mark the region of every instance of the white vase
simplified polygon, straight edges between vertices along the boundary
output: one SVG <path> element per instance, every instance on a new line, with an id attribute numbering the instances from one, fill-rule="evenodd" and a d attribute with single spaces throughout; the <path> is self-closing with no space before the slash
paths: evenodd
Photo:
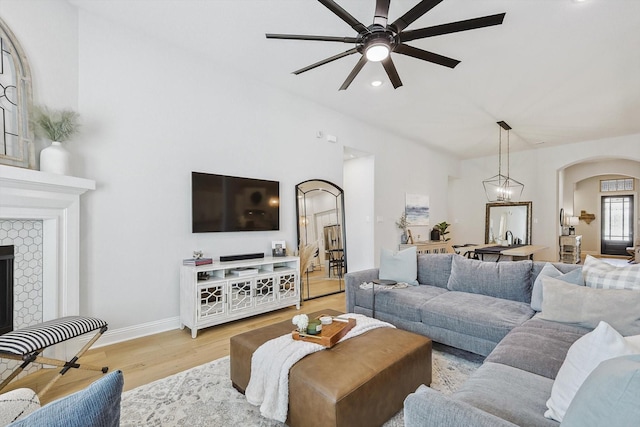
<path id="1" fill-rule="evenodd" d="M 43 149 L 40 154 L 40 169 L 42 172 L 46 172 L 63 175 L 70 175 L 70 154 L 66 148 L 58 141 L 52 141 L 51 145 Z"/>

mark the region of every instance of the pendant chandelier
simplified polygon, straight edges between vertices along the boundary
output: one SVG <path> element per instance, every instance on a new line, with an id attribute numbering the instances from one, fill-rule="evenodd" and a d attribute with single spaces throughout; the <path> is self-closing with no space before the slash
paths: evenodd
<path id="1" fill-rule="evenodd" d="M 503 121 L 496 122 L 499 126 L 499 157 L 498 174 L 483 181 L 483 184 L 488 201 L 501 203 L 514 202 L 520 201 L 519 200 L 525 185 L 515 180 L 510 177 L 509 162 L 509 132 L 511 128 L 507 123 Z M 506 131 L 506 143 L 507 147 L 506 166 L 506 175 L 502 175 L 502 136 L 503 130 Z"/>

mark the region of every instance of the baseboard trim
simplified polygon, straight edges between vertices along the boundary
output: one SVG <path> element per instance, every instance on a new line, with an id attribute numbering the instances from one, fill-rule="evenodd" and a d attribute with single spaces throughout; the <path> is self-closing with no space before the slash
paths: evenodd
<path id="1" fill-rule="evenodd" d="M 126 341 L 176 329 L 180 328 L 180 316 L 169 318 L 117 329 L 108 329 L 103 335 L 91 348 L 97 348 Z M 87 342 L 92 338 L 92 334 L 87 334 L 80 339 L 81 342 Z"/>

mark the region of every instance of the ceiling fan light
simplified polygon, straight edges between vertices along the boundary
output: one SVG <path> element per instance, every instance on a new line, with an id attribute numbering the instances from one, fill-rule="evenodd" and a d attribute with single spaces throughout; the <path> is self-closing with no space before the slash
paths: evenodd
<path id="1" fill-rule="evenodd" d="M 379 62 L 385 59 L 389 56 L 390 50 L 389 46 L 384 43 L 374 43 L 367 48 L 365 53 L 367 60 L 374 62 Z"/>

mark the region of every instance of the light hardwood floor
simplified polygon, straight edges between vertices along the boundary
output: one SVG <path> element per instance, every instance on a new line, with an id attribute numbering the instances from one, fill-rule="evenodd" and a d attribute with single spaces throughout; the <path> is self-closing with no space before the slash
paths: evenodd
<path id="1" fill-rule="evenodd" d="M 302 278 L 301 285 L 303 298 L 314 297 L 330 294 L 343 290 L 345 286 L 343 278 L 337 278 L 334 273 L 331 278 L 327 277 L 325 269 L 320 269 L 308 274 L 305 273 Z"/>
<path id="2" fill-rule="evenodd" d="M 295 314 L 308 313 L 325 309 L 345 311 L 345 294 L 341 293 L 303 302 L 300 311 L 296 310 L 295 306 L 237 321 L 200 330 L 196 339 L 192 339 L 189 329 L 175 330 L 107 346 L 91 349 L 78 362 L 101 366 L 109 366 L 110 371 L 118 369 L 123 371 L 125 379 L 124 390 L 126 391 L 176 373 L 228 355 L 230 338 L 235 335 L 252 329 L 292 318 Z M 40 399 L 43 404 L 82 389 L 100 377 L 101 373 L 71 369 Z M 58 369 L 41 369 L 36 372 L 18 380 L 14 380 L 3 392 L 22 387 L 31 388 L 37 392 L 57 373 Z"/>

